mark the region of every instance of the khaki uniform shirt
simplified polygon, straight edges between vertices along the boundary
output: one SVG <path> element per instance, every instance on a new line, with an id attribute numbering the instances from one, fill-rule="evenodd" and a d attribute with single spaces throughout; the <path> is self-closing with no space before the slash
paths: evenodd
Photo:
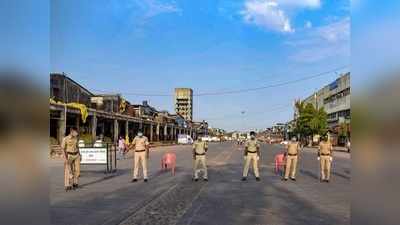
<path id="1" fill-rule="evenodd" d="M 67 135 L 69 136 L 64 137 L 62 141 L 61 146 L 62 150 L 64 150 L 69 153 L 75 153 L 79 151 L 79 150 L 77 145 L 78 141 L 77 137 L 72 137 L 71 135 Z"/>
<path id="2" fill-rule="evenodd" d="M 247 152 L 252 153 L 256 153 L 258 148 L 260 148 L 260 144 L 259 144 L 257 139 L 253 140 L 248 140 L 245 145 L 246 149 L 247 147 Z"/>
<path id="3" fill-rule="evenodd" d="M 292 142 L 292 141 L 288 143 L 287 150 L 288 154 L 294 155 L 298 154 L 299 145 L 298 142 Z"/>
<path id="4" fill-rule="evenodd" d="M 320 142 L 319 147 L 319 152 L 322 156 L 322 154 L 325 155 L 331 155 L 332 153 L 332 144 L 329 142 Z"/>
<path id="5" fill-rule="evenodd" d="M 196 154 L 205 154 L 206 150 L 208 147 L 208 146 L 207 142 L 201 141 L 195 141 L 193 145 L 193 150 L 194 150 Z"/>
<path id="6" fill-rule="evenodd" d="M 132 140 L 132 145 L 134 145 L 134 150 L 137 151 L 141 151 L 146 150 L 147 146 L 149 146 L 149 142 L 147 137 L 143 136 L 144 137 L 137 137 L 139 136 L 135 137 L 133 141 Z"/>

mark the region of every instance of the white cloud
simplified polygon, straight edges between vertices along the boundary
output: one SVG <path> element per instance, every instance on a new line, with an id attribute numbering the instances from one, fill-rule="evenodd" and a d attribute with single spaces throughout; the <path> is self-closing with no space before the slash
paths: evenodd
<path id="1" fill-rule="evenodd" d="M 319 8 L 321 4 L 320 0 L 246 0 L 244 4 L 244 8 L 241 13 L 245 22 L 251 24 L 261 27 L 264 29 L 286 33 L 292 33 L 296 30 L 292 26 L 291 22 L 291 18 L 289 16 L 289 11 L 293 14 L 296 10 L 301 9 L 315 9 Z"/>
<path id="2" fill-rule="evenodd" d="M 296 62 L 305 63 L 313 63 L 318 62 L 331 57 L 335 57 L 339 56 L 348 58 L 350 55 L 350 51 L 349 47 L 344 44 L 333 44 L 335 45 L 316 46 L 312 46 L 302 49 L 289 57 Z"/>
<path id="3" fill-rule="evenodd" d="M 326 25 L 309 29 L 305 34 L 300 36 L 293 40 L 288 41 L 287 44 L 293 48 L 294 52 L 290 57 L 292 59 L 298 62 L 311 63 L 323 60 L 328 58 L 341 56 L 348 58 L 350 55 L 350 19 L 347 17 L 330 23 Z"/>
<path id="4" fill-rule="evenodd" d="M 294 7 L 311 8 L 319 8 L 321 5 L 321 1 L 319 0 L 276 0 L 280 5 L 285 6 Z"/>
<path id="5" fill-rule="evenodd" d="M 348 40 L 350 37 L 350 18 L 347 18 L 340 20 L 319 28 L 317 30 L 317 35 L 326 40 L 330 42 L 335 42 L 343 40 Z"/>
<path id="6" fill-rule="evenodd" d="M 291 32 L 295 31 L 291 28 L 290 20 L 285 13 L 285 12 L 278 7 L 278 3 L 273 1 L 255 0 L 250 0 L 245 2 L 245 9 L 241 12 L 245 21 L 245 22 L 259 26 L 264 28 L 282 32 Z"/>
<path id="7" fill-rule="evenodd" d="M 159 1 L 155 0 L 134 0 L 135 3 L 145 12 L 144 17 L 145 18 L 150 18 L 161 14 L 168 13 L 177 13 L 181 11 L 181 10 L 174 1 L 161 3 Z"/>
<path id="8" fill-rule="evenodd" d="M 308 20 L 305 24 L 305 28 L 312 28 L 312 23 L 309 21 Z"/>

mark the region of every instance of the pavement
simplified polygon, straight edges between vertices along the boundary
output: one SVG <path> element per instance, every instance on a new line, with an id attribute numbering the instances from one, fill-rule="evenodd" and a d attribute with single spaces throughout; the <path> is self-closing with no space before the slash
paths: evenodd
<path id="1" fill-rule="evenodd" d="M 80 182 L 81 186 L 77 191 L 65 192 L 63 185 L 63 162 L 59 160 L 52 160 L 50 166 L 50 190 L 51 220 L 52 224 L 69 225 L 134 225 L 156 225 L 161 224 L 170 225 L 174 224 L 179 225 L 254 225 L 329 225 L 350 224 L 351 170 L 350 154 L 343 152 L 335 152 L 331 184 L 318 182 L 319 175 L 315 149 L 304 149 L 301 153 L 296 183 L 292 181 L 282 182 L 281 177 L 273 173 L 273 157 L 284 149 L 279 145 L 261 144 L 262 155 L 260 168 L 261 182 L 256 182 L 251 171 L 247 182 L 241 182 L 243 163 L 243 147 L 230 142 L 210 143 L 207 158 L 209 182 L 192 182 L 192 155 L 191 146 L 168 146 L 158 147 L 151 150 L 149 166 L 149 182 L 145 183 L 141 180 L 137 183 L 130 183 L 133 157 L 118 161 L 118 171 L 113 174 L 104 174 L 104 166 L 83 166 Z M 168 171 L 160 172 L 160 162 L 162 155 L 167 152 L 177 153 L 177 169 L 175 177 Z"/>

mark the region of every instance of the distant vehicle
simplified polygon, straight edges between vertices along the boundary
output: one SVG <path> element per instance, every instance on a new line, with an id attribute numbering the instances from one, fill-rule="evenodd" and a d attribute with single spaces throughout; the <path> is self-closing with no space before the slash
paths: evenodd
<path id="1" fill-rule="evenodd" d="M 213 142 L 219 142 L 220 140 L 220 138 L 218 137 L 212 137 L 211 140 Z"/>
<path id="2" fill-rule="evenodd" d="M 287 145 L 288 143 L 288 141 L 286 140 L 279 143 L 282 145 Z"/>
<path id="3" fill-rule="evenodd" d="M 350 154 L 351 148 L 351 142 L 349 141 L 348 140 L 346 144 L 347 150 Z"/>
<path id="4" fill-rule="evenodd" d="M 186 135 L 183 134 L 179 135 L 178 136 L 178 144 L 193 144 L 193 140 L 191 136 L 190 135 Z"/>
<path id="5" fill-rule="evenodd" d="M 269 140 L 269 144 L 278 144 L 282 142 L 282 139 L 278 139 L 272 138 Z"/>
<path id="6" fill-rule="evenodd" d="M 205 136 L 201 138 L 203 142 L 204 141 L 209 142 L 211 141 L 211 137 L 209 136 Z"/>
<path id="7" fill-rule="evenodd" d="M 79 140 L 78 145 L 79 149 L 80 148 L 86 147 L 85 146 L 84 140 Z"/>
<path id="8" fill-rule="evenodd" d="M 101 147 L 99 148 L 103 147 L 103 145 L 102 140 L 96 140 L 93 146 L 96 148 L 98 148 Z"/>

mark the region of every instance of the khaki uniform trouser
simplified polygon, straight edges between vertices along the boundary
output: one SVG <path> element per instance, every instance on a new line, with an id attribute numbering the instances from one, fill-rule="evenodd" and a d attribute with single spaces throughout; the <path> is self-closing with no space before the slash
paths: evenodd
<path id="1" fill-rule="evenodd" d="M 328 180 L 330 179 L 330 175 L 331 165 L 330 156 L 320 156 L 320 163 L 321 179 L 324 180 Z"/>
<path id="2" fill-rule="evenodd" d="M 64 183 L 65 187 L 69 187 L 73 185 L 74 184 L 78 184 L 78 180 L 80 173 L 80 156 L 79 154 L 75 155 L 68 154 L 67 157 L 68 157 L 65 162 L 64 173 Z"/>
<path id="3" fill-rule="evenodd" d="M 208 179 L 208 175 L 206 161 L 206 156 L 204 155 L 198 155 L 195 157 L 194 164 L 194 178 L 197 179 L 198 179 L 199 175 L 200 172 L 203 171 L 203 179 Z M 199 165 L 201 164 L 201 166 L 199 169 Z"/>
<path id="4" fill-rule="evenodd" d="M 289 178 L 289 174 L 291 178 L 295 178 L 297 168 L 298 156 L 289 156 L 288 154 L 286 162 L 285 177 L 287 179 Z"/>
<path id="5" fill-rule="evenodd" d="M 259 172 L 257 156 L 258 156 L 257 153 L 248 153 L 246 157 L 245 162 L 243 173 L 243 177 L 247 177 L 250 165 L 251 160 L 252 161 L 253 169 L 254 173 L 256 177 L 259 177 Z"/>
<path id="6" fill-rule="evenodd" d="M 139 167 L 140 162 L 143 170 L 143 175 L 144 179 L 148 179 L 147 168 L 147 164 L 146 151 L 142 151 L 144 152 L 135 152 L 134 155 L 134 163 L 133 168 L 134 166 L 133 175 L 133 179 L 138 179 Z"/>

